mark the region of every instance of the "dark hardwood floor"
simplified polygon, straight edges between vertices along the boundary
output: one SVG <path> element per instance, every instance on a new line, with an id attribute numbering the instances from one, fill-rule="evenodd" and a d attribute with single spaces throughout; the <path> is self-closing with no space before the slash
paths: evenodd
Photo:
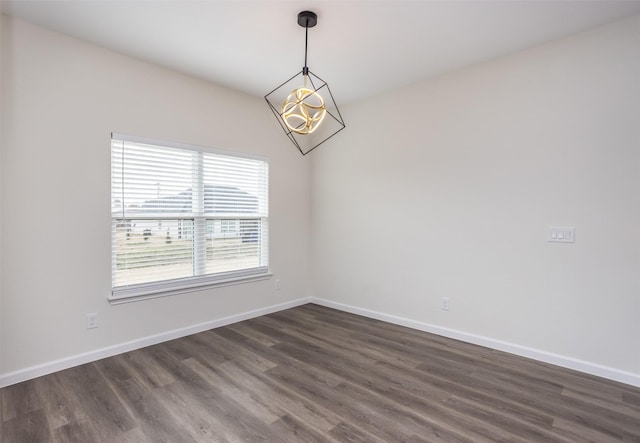
<path id="1" fill-rule="evenodd" d="M 310 304 L 87 364 L 1 389 L 1 442 L 205 442 L 216 441 L 255 442 L 360 441 L 369 442 L 499 442 L 588 442 L 640 442 L 640 389 L 484 348 Z"/>

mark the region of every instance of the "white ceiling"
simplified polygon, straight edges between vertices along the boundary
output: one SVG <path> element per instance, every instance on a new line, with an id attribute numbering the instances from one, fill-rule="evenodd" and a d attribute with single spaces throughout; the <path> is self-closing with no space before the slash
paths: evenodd
<path id="1" fill-rule="evenodd" d="M 480 0 L 402 1 L 263 1 L 119 0 L 114 1 L 96 0 L 2 0 L 1 12 L 99 45 L 257 96 L 262 96 L 301 70 L 304 59 L 304 28 L 297 25 L 297 12 L 310 9 L 318 14 L 318 26 L 309 30 L 309 69 L 329 83 L 338 104 L 343 104 L 536 45 L 628 16 L 640 13 L 640 0 L 586 0 L 582 1 L 520 0 L 484 1 Z"/>

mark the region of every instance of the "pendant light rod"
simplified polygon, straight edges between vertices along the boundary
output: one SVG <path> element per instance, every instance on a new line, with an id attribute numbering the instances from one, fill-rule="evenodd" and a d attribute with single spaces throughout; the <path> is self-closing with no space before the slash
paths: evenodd
<path id="1" fill-rule="evenodd" d="M 308 41 L 308 26 L 305 26 L 305 49 L 304 62 L 303 73 L 304 75 L 308 75 L 307 57 Z"/>
<path id="2" fill-rule="evenodd" d="M 298 24 L 305 28 L 305 54 L 303 71 L 303 75 L 308 75 L 309 70 L 307 64 L 308 40 L 308 29 L 311 27 L 315 27 L 317 23 L 317 16 L 314 12 L 310 11 L 303 11 L 298 14 Z"/>

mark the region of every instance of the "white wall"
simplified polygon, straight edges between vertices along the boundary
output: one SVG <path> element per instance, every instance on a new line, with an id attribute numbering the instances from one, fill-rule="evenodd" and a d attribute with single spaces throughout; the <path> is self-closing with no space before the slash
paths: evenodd
<path id="1" fill-rule="evenodd" d="M 298 300 L 309 296 L 309 163 L 286 138 L 264 101 L 216 86 L 3 16 L 2 31 L 2 146 L 1 214 L 2 306 L 0 347 L 2 360 L 0 374 L 15 374 L 54 361 L 190 326 Z M 110 135 L 112 131 L 270 157 L 270 268 L 281 281 L 281 290 L 274 291 L 274 280 L 263 281 L 114 306 L 106 302 L 110 291 Z M 85 330 L 85 313 L 98 312 L 99 329 Z"/>
<path id="2" fill-rule="evenodd" d="M 374 98 L 343 108 L 348 127 L 340 136 L 340 143 L 314 152 L 312 167 L 312 256 L 314 296 L 334 305 L 387 318 L 394 318 L 480 342 L 543 357 L 615 377 L 631 383 L 640 383 L 640 118 L 640 15 L 635 17 Z M 548 226 L 573 226 L 576 230 L 575 244 L 555 244 L 546 242 Z M 440 297 L 450 297 L 450 312 L 440 310 Z"/>

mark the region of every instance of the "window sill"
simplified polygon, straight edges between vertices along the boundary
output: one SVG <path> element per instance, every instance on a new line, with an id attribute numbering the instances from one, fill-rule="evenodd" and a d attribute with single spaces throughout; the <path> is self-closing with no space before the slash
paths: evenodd
<path id="1" fill-rule="evenodd" d="M 139 288 L 139 289 L 119 291 L 122 295 L 113 295 L 109 296 L 109 304 L 115 305 L 181 294 L 206 290 L 214 288 L 241 284 L 270 279 L 273 275 L 269 270 L 265 273 L 237 276 L 210 281 L 172 282 L 157 288 L 151 288 L 148 286 Z"/>

